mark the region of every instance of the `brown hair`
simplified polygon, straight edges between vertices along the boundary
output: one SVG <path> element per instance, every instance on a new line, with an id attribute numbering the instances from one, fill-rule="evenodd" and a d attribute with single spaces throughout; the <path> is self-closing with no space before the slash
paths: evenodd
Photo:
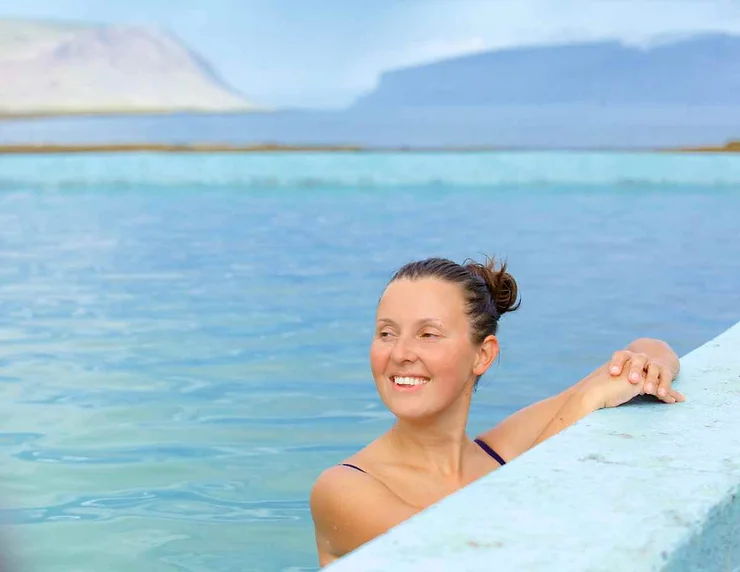
<path id="1" fill-rule="evenodd" d="M 471 326 L 473 343 L 479 344 L 489 335 L 495 335 L 498 328 L 498 321 L 503 314 L 519 309 L 521 301 L 518 297 L 518 286 L 513 276 L 506 271 L 506 263 L 502 263 L 498 269 L 493 258 L 486 257 L 485 263 L 478 263 L 468 258 L 462 265 L 444 258 L 431 258 L 406 264 L 393 275 L 390 282 L 402 279 L 416 280 L 426 278 L 437 278 L 460 286 L 466 301 L 466 310 Z"/>

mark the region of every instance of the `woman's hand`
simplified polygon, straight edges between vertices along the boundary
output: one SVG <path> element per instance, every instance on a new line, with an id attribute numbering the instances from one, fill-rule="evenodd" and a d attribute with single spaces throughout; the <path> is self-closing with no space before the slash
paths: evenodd
<path id="1" fill-rule="evenodd" d="M 669 363 L 650 357 L 643 353 L 639 353 L 628 350 L 621 350 L 614 353 L 608 368 L 610 374 L 617 383 L 621 382 L 625 368 L 629 373 L 627 379 L 634 387 L 634 394 L 622 402 L 622 404 L 638 394 L 650 394 L 667 403 L 673 403 L 685 401 L 685 397 L 679 392 L 671 387 L 675 375 Z M 630 392 L 625 386 L 624 391 L 618 392 L 620 396 L 628 396 Z"/>

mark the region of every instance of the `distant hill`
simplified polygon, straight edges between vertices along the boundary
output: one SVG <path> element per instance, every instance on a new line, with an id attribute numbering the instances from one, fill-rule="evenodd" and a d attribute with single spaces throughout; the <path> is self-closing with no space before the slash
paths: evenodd
<path id="1" fill-rule="evenodd" d="M 721 34 L 705 34 L 667 44 L 641 48 L 610 42 L 519 48 L 488 52 L 383 73 L 376 89 L 358 100 L 355 109 L 374 107 L 431 107 L 577 105 L 620 106 L 643 105 L 740 106 L 740 37 Z"/>
<path id="2" fill-rule="evenodd" d="M 206 111 L 253 110 L 255 106 L 221 80 L 205 61 L 174 37 L 159 29 L 127 26 L 104 26 L 0 20 L 0 115 L 74 113 Z"/>

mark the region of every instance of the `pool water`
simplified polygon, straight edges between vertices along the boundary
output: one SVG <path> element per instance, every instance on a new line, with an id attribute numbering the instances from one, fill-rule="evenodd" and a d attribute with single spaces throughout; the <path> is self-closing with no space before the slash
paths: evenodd
<path id="1" fill-rule="evenodd" d="M 355 452 L 393 422 L 374 392 L 367 356 L 376 301 L 393 270 L 410 260 L 435 254 L 461 260 L 488 254 L 505 257 L 522 291 L 522 309 L 501 321 L 502 359 L 482 381 L 471 412 L 470 435 L 492 426 L 510 412 L 572 384 L 636 336 L 662 337 L 682 355 L 725 329 L 740 317 L 740 157 L 717 155 L 531 153 L 325 154 L 259 155 L 77 155 L 0 157 L 0 501 L 10 525 L 3 536 L 26 571 L 304 571 L 317 569 L 307 492 L 321 470 Z"/>

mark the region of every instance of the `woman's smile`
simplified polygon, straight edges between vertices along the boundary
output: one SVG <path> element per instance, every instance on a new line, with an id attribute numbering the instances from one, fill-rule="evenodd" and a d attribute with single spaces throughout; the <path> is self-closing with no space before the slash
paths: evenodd
<path id="1" fill-rule="evenodd" d="M 398 391 L 405 392 L 412 392 L 421 390 L 423 387 L 431 381 L 428 377 L 408 376 L 391 376 L 390 379 L 394 388 Z"/>

